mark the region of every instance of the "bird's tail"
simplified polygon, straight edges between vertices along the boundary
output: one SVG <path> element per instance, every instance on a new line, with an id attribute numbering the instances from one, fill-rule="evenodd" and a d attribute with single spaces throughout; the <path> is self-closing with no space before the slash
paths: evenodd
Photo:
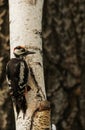
<path id="1" fill-rule="evenodd" d="M 24 95 L 19 95 L 21 96 L 17 97 L 14 101 L 16 109 L 17 115 L 18 116 L 20 111 L 22 111 L 24 115 L 25 115 L 27 107 L 27 104 L 26 99 Z"/>

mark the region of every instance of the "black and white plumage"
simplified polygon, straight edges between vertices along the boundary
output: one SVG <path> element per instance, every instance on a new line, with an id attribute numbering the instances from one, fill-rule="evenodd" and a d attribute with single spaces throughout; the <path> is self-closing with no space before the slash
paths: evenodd
<path id="1" fill-rule="evenodd" d="M 17 91 L 17 92 L 23 89 L 24 89 L 24 88 L 26 85 L 28 78 L 28 71 L 29 73 L 28 67 L 25 61 L 25 60 L 17 58 L 14 58 L 10 60 L 7 65 L 6 70 L 8 84 L 9 86 L 14 92 Z"/>
<path id="2" fill-rule="evenodd" d="M 21 109 L 24 112 L 24 114 L 27 108 L 27 106 L 25 96 L 24 94 L 26 89 L 30 87 L 27 85 L 29 72 L 29 68 L 26 62 L 23 57 L 29 54 L 34 54 L 34 52 L 30 52 L 28 51 L 24 48 L 20 46 L 19 46 L 15 48 L 14 49 L 14 54 L 16 58 L 14 58 L 10 59 L 10 60 L 7 65 L 6 70 L 6 75 L 10 91 L 10 95 L 11 95 L 14 102 L 15 102 L 16 108 L 17 113 L 19 113 Z"/>

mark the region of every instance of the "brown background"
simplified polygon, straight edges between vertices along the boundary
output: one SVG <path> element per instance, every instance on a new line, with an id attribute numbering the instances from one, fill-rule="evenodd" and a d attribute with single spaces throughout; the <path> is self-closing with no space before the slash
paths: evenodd
<path id="1" fill-rule="evenodd" d="M 85 81 L 85 28 L 85 0 L 45 0 L 44 4 L 43 15 L 43 43 L 44 63 L 45 79 L 47 95 L 48 99 L 51 103 L 52 113 L 52 122 L 56 124 L 57 128 L 57 130 L 85 130 L 85 85 L 84 87 Z M 14 130 L 14 119 L 11 99 L 8 94 L 8 89 L 7 84 L 5 78 L 5 73 L 6 63 L 8 62 L 9 58 L 9 26 L 8 1 L 6 0 L 0 0 L 0 130 Z"/>

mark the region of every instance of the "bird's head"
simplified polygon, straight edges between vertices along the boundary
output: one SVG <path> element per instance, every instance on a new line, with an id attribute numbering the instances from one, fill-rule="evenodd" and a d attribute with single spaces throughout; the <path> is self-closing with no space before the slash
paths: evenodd
<path id="1" fill-rule="evenodd" d="M 13 52 L 16 58 L 17 57 L 23 57 L 30 54 L 34 54 L 36 52 L 31 52 L 26 49 L 27 48 L 20 46 L 16 46 L 18 47 L 15 47 Z"/>

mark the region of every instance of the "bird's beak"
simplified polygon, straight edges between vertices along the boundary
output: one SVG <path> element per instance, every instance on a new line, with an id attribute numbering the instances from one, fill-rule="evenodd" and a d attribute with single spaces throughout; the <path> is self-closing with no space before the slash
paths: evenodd
<path id="1" fill-rule="evenodd" d="M 35 52 L 33 52 L 27 51 L 28 56 L 30 54 L 35 54 Z"/>

